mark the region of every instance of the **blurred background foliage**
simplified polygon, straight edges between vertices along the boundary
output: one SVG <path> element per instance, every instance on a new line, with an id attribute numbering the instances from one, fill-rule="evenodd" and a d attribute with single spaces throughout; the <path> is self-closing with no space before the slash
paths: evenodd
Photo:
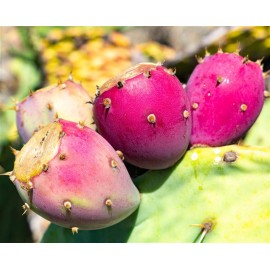
<path id="1" fill-rule="evenodd" d="M 263 26 L 249 27 L 139 27 L 112 26 L 104 27 L 50 27 L 39 26 L 35 27 L 0 27 L 0 172 L 12 171 L 14 159 L 9 147 L 20 149 L 22 144 L 17 132 L 15 115 L 16 103 L 33 91 L 50 84 L 67 79 L 68 75 L 72 73 L 74 80 L 81 83 L 93 97 L 97 85 L 101 85 L 108 79 L 135 64 L 143 61 L 162 62 L 165 66 L 178 68 L 176 74 L 182 83 L 186 83 L 197 62 L 196 57 L 204 57 L 206 48 L 209 53 L 214 53 L 220 48 L 227 52 L 233 52 L 240 49 L 240 54 L 244 56 L 248 55 L 251 60 L 263 59 L 264 71 L 270 70 L 270 27 Z M 21 201 L 14 187 L 6 177 L 0 177 L 0 242 L 38 242 L 49 223 L 30 211 L 27 215 L 22 216 Z M 266 131 L 270 129 L 269 117 L 270 113 L 270 103 L 268 99 L 259 118 L 241 143 L 257 145 L 270 145 L 270 138 Z M 266 79 L 266 88 L 269 88 L 270 81 Z"/>

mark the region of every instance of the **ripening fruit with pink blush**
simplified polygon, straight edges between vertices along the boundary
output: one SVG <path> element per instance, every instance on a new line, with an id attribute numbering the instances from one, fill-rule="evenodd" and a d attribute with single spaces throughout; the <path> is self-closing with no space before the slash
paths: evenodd
<path id="1" fill-rule="evenodd" d="M 16 122 L 18 131 L 24 143 L 28 141 L 35 131 L 47 124 L 54 121 L 56 117 L 76 122 L 81 121 L 87 126 L 95 130 L 95 125 L 93 124 L 92 109 L 92 104 L 89 104 L 90 97 L 87 91 L 79 84 L 74 82 L 71 77 L 70 79 L 65 81 L 65 82 L 49 86 L 36 91 L 32 93 L 22 101 L 16 104 Z"/>
<path id="2" fill-rule="evenodd" d="M 93 230 L 107 227 L 119 222 L 136 210 L 140 202 L 140 194 L 131 179 L 126 168 L 118 154 L 104 138 L 90 128 L 77 123 L 59 119 L 61 120 L 49 124 L 35 133 L 19 152 L 15 151 L 16 157 L 13 171 L 10 176 L 25 203 L 24 208 L 28 207 L 45 218 L 58 225 L 72 229 Z"/>
<path id="3" fill-rule="evenodd" d="M 196 67 L 189 78 L 186 89 L 192 109 L 192 119 L 193 121 L 191 139 L 191 145 L 195 146 L 197 145 L 220 146 L 236 142 L 239 139 L 246 133 L 253 124 L 261 112 L 264 102 L 264 78 L 260 61 L 253 62 L 244 57 L 236 53 L 224 53 L 220 51 L 213 55 L 207 55 Z"/>
<path id="4" fill-rule="evenodd" d="M 121 151 L 128 162 L 136 166 L 147 169 L 162 169 L 167 168 L 175 164 L 184 154 L 189 144 L 191 129 L 190 105 L 186 93 L 177 77 L 174 75 L 174 71 L 166 68 L 160 65 L 149 63 L 142 63 L 132 67 L 121 74 L 111 79 L 99 88 L 93 107 L 94 117 L 98 132 L 117 150 Z"/>

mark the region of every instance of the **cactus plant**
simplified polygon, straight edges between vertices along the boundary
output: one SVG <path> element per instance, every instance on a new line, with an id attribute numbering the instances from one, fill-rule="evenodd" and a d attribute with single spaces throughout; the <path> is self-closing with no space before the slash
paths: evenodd
<path id="1" fill-rule="evenodd" d="M 269 120 L 270 110 L 270 100 L 265 100 L 263 108 L 257 120 L 253 126 L 251 128 L 247 134 L 243 142 L 246 145 L 267 146 L 270 146 L 270 137 L 267 131 L 270 130 L 270 124 Z"/>
<path id="2" fill-rule="evenodd" d="M 139 167 L 149 169 L 161 169 L 169 167 L 176 163 L 184 154 L 189 144 L 191 128 L 190 105 L 186 94 L 180 82 L 174 75 L 173 70 L 164 68 L 163 66 L 150 63 L 142 63 L 128 69 L 124 73 L 117 76 L 108 81 L 98 89 L 97 96 L 94 102 L 93 110 L 95 123 L 99 132 L 116 150 L 120 150 L 124 155 L 127 162 Z"/>
<path id="3" fill-rule="evenodd" d="M 69 121 L 60 119 L 56 122 L 50 123 L 35 133 L 20 151 L 13 150 L 16 157 L 13 171 L 9 174 L 11 180 L 15 185 L 24 202 L 23 208 L 25 212 L 30 208 L 35 212 L 55 223 L 70 228 L 75 232 L 79 229 L 99 229 L 119 222 L 133 212 L 137 208 L 140 201 L 139 193 L 133 183 L 122 161 L 112 147 L 97 133 L 88 127 Z"/>
<path id="4" fill-rule="evenodd" d="M 204 59 L 197 57 L 199 64 L 192 74 L 188 83 L 187 91 L 192 103 L 191 109 L 182 86 L 178 87 L 186 107 L 180 109 L 176 91 L 172 95 L 170 86 L 179 79 L 184 82 L 191 72 L 182 65 L 187 59 L 182 60 L 179 70 L 181 75 L 160 65 L 148 64 L 139 65 L 103 84 L 109 77 L 134 63 L 147 60 L 136 56 L 138 52 L 133 53 L 134 47 L 124 35 L 115 32 L 111 34 L 103 32 L 101 28 L 77 28 L 57 29 L 39 44 L 43 55 L 35 58 L 36 65 L 44 63 L 43 72 L 47 82 L 54 81 L 56 76 L 60 81 L 71 70 L 92 95 L 96 84 L 103 86 L 97 88 L 94 102 L 88 95 L 83 96 L 79 105 L 70 108 L 72 98 L 52 93 L 55 89 L 60 92 L 67 88 L 83 88 L 70 80 L 33 93 L 22 102 L 16 104 L 18 129 L 25 142 L 38 130 L 20 151 L 11 148 L 16 157 L 13 170 L 10 158 L 0 165 L 13 172 L 5 173 L 16 186 L 10 185 L 15 193 L 16 187 L 24 202 L 23 215 L 29 208 L 53 222 L 43 239 L 43 242 L 270 242 L 268 232 L 270 228 L 268 203 L 270 183 L 268 179 L 270 158 L 269 140 L 267 136 L 269 101 L 265 101 L 262 113 L 264 84 L 263 80 L 269 72 L 263 73 L 262 61 L 252 62 L 266 54 L 263 62 L 265 71 L 269 67 L 268 46 L 269 27 L 238 29 L 223 37 L 223 41 L 229 39 L 230 44 L 221 44 L 229 52 L 241 47 L 237 43 L 239 36 L 244 37 L 244 50 L 240 53 L 251 57 L 242 57 L 237 53 L 224 53 L 220 50 L 213 55 L 207 55 Z M 113 149 L 101 136 L 85 127 L 92 125 L 92 121 L 86 121 L 83 116 L 91 114 L 92 104 L 95 108 L 95 113 L 100 133 L 111 142 L 123 143 Z M 138 45 L 136 49 L 153 58 L 162 57 L 166 57 L 158 53 L 150 42 L 146 47 Z M 66 118 L 58 107 L 66 110 L 76 123 L 58 119 L 45 127 L 38 128 L 55 119 L 55 115 Z M 18 148 L 14 122 L 8 136 L 13 147 Z M 261 147 L 232 145 L 220 147 L 237 141 L 249 130 L 242 144 L 269 146 Z M 134 179 L 134 185 L 127 170 L 136 175 L 147 170 L 142 168 L 166 170 L 148 172 Z M 149 104 L 160 113 L 147 113 L 139 124 L 136 117 L 145 113 Z M 191 140 L 192 149 L 185 154 L 191 133 L 191 118 L 195 119 Z M 9 208 L 4 206 L 8 200 L 5 195 L 2 199 L 4 219 Z M 179 53 L 181 58 L 192 56 L 195 51 L 190 50 L 185 54 Z M 177 59 L 164 63 L 168 67 L 175 66 Z M 209 46 L 212 53 L 221 40 Z M 151 81 L 155 83 L 160 92 L 154 93 Z M 134 91 L 146 85 L 135 98 Z M 0 101 L 0 112 L 7 104 Z M 30 38 L 38 47 L 38 38 Z M 16 204 L 12 196 L 8 196 L 9 202 Z M 21 91 L 15 99 L 25 96 Z M 156 79 L 163 73 L 165 80 Z M 202 148 L 206 144 L 217 148 Z M 45 79 L 40 77 L 37 81 L 44 83 Z M 209 36 L 203 43 L 209 45 Z M 127 161 L 126 169 L 121 159 Z M 167 123 L 160 130 L 160 123 Z M 32 89 L 43 87 L 41 83 Z M 123 96 L 114 100 L 115 95 Z M 22 87 L 28 91 L 32 87 Z M 258 117 L 256 124 L 249 129 Z M 82 228 L 79 234 L 71 235 L 75 233 Z M 178 133 L 173 130 L 177 125 Z M 152 54 L 147 50 L 151 47 Z"/>
<path id="5" fill-rule="evenodd" d="M 256 147 L 246 147 L 234 145 L 212 148 L 198 148 L 190 150 L 185 154 L 184 158 L 173 167 L 165 170 L 148 172 L 134 181 L 141 193 L 141 203 L 139 209 L 126 219 L 112 227 L 95 231 L 81 232 L 74 237 L 65 229 L 52 224 L 44 235 L 43 242 L 203 242 L 270 242 L 270 221 L 269 217 L 270 209 L 269 201 L 270 191 L 270 148 Z"/>

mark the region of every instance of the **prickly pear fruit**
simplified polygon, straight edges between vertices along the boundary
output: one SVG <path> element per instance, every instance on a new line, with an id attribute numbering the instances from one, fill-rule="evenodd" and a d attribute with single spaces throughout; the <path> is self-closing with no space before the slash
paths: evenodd
<path id="1" fill-rule="evenodd" d="M 189 144 L 191 129 L 190 106 L 188 99 L 180 81 L 174 74 L 173 70 L 167 69 L 160 65 L 149 63 L 141 63 L 127 70 L 122 74 L 108 81 L 98 89 L 93 107 L 95 123 L 99 132 L 116 150 L 120 150 L 123 154 L 126 161 L 136 166 L 147 169 L 161 169 L 169 167 L 176 163 L 182 156 L 185 152 Z"/>
<path id="2" fill-rule="evenodd" d="M 87 126 L 94 129 L 92 113 L 92 104 L 86 104 L 86 102 L 90 101 L 90 97 L 86 90 L 80 85 L 69 79 L 63 83 L 56 85 L 52 85 L 32 93 L 25 99 L 19 103 L 16 104 L 16 122 L 18 131 L 24 142 L 27 142 L 35 131 L 41 127 L 55 120 L 56 115 L 60 118 L 76 122 L 81 121 Z"/>
<path id="3" fill-rule="evenodd" d="M 264 99 L 264 79 L 262 69 L 259 62 L 253 62 L 243 57 L 236 53 L 224 53 L 220 51 L 213 55 L 207 55 L 197 66 L 192 73 L 188 81 L 186 89 L 192 108 L 192 118 L 193 122 L 192 126 L 191 145 L 223 146 L 235 142 L 245 134 L 255 121 L 262 110 Z"/>
<path id="4" fill-rule="evenodd" d="M 34 134 L 31 138 L 16 155 L 14 169 L 10 177 L 15 184 L 21 197 L 25 202 L 24 209 L 29 208 L 52 222 L 65 227 L 71 228 L 74 233 L 79 229 L 85 230 L 98 229 L 112 225 L 122 220 L 132 213 L 139 206 L 140 196 L 123 163 L 116 152 L 103 137 L 88 127 L 65 120 L 60 120 L 47 125 Z"/>
<path id="5" fill-rule="evenodd" d="M 270 192 L 270 147 L 246 147 L 234 145 L 214 148 L 198 148 L 187 151 L 183 159 L 173 167 L 160 171 L 150 171 L 134 180 L 141 193 L 141 201 L 139 209 L 122 222 L 105 230 L 84 232 L 75 239 L 63 228 L 51 225 L 43 237 L 43 242 L 72 242 L 76 241 L 91 242 L 138 242 L 143 243 L 150 242 L 154 243 L 161 242 L 214 242 L 218 243 L 231 242 L 270 242 L 270 206 L 269 202 Z"/>

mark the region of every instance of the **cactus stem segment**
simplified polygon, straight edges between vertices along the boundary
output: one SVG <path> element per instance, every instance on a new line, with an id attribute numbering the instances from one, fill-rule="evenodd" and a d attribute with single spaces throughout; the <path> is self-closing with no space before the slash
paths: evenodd
<path id="1" fill-rule="evenodd" d="M 111 99 L 110 98 L 107 98 L 103 99 L 103 104 L 106 109 L 109 109 L 111 106 Z"/>
<path id="2" fill-rule="evenodd" d="M 26 203 L 23 205 L 22 204 L 22 209 L 25 211 L 21 214 L 24 215 L 28 210 L 29 209 L 30 209 L 29 205 Z"/>
<path id="3" fill-rule="evenodd" d="M 241 110 L 241 111 L 245 112 L 247 109 L 248 108 L 246 104 L 241 104 L 241 108 L 240 106 Z"/>
<path id="4" fill-rule="evenodd" d="M 73 236 L 75 233 L 78 234 L 78 227 L 72 227 L 71 229 Z"/>
<path id="5" fill-rule="evenodd" d="M 147 119 L 150 124 L 155 124 L 156 122 L 156 116 L 153 114 L 151 114 L 147 116 Z"/>
<path id="6" fill-rule="evenodd" d="M 65 201 L 64 204 L 64 206 L 67 211 L 71 211 L 72 205 L 70 201 Z"/>
<path id="7" fill-rule="evenodd" d="M 122 151 L 118 150 L 116 150 L 116 152 L 119 157 L 122 161 L 124 160 L 124 156 Z"/>

